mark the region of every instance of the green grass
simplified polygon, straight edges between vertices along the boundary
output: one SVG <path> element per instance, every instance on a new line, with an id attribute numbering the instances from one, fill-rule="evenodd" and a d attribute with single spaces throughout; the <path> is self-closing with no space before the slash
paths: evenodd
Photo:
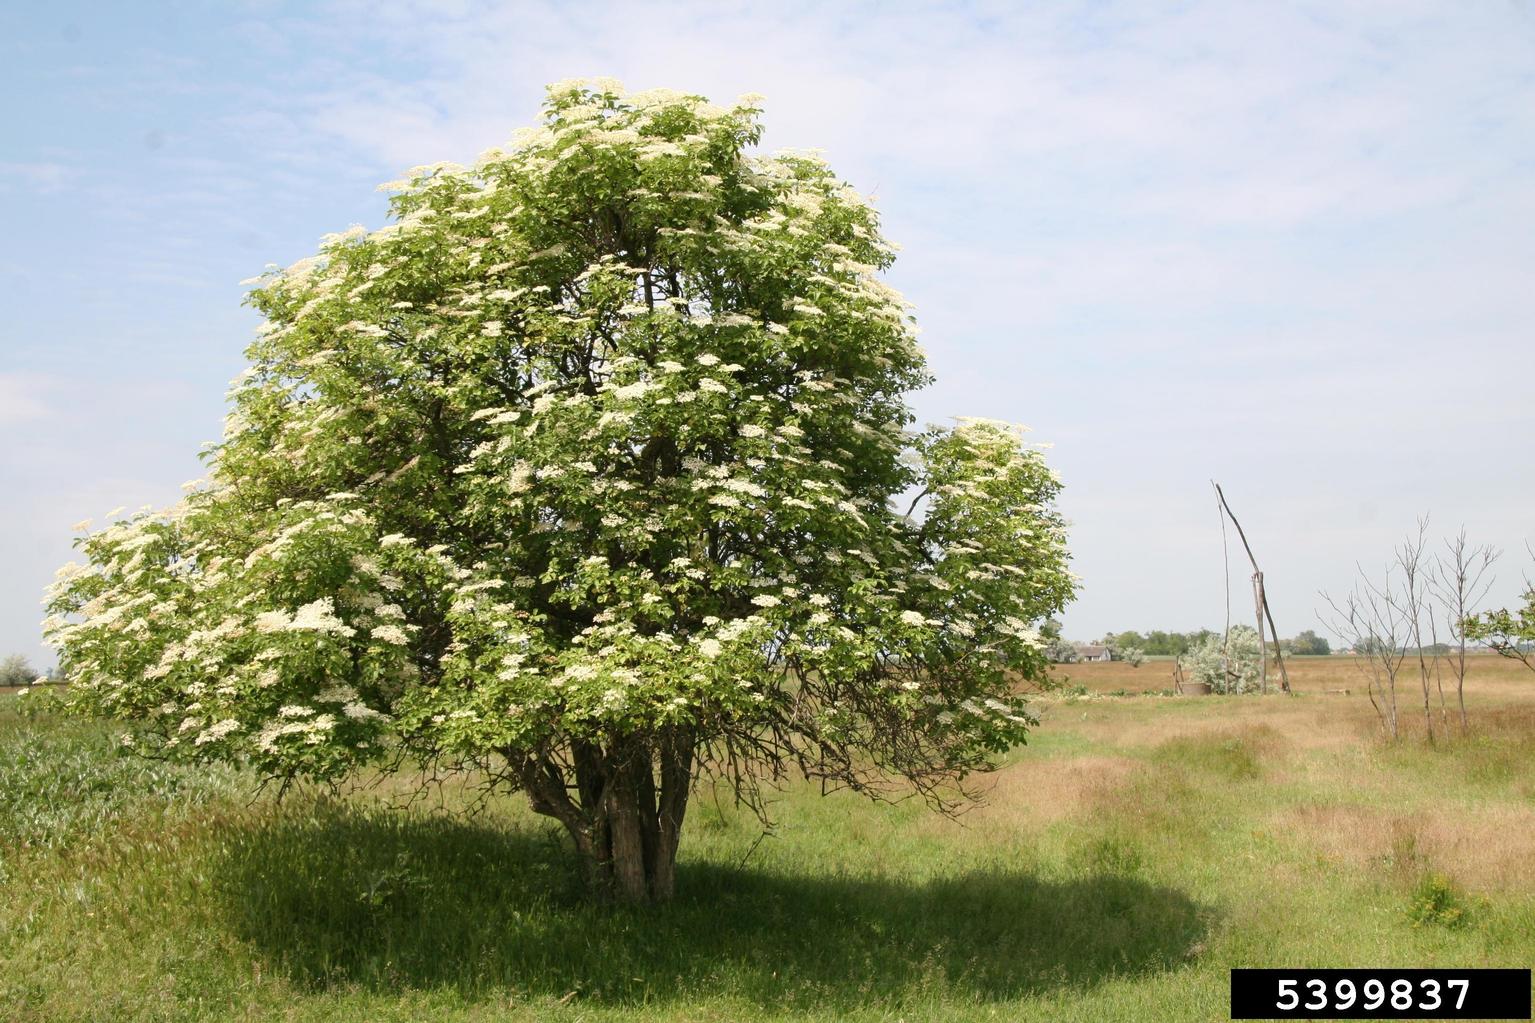
<path id="1" fill-rule="evenodd" d="M 1445 749 L 1296 745 L 1286 721 L 1224 720 L 1231 707 L 1270 716 L 1304 712 L 1305 696 L 1292 701 L 1124 700 L 1057 704 L 1033 743 L 1006 758 L 1010 786 L 958 822 L 935 818 L 916 803 L 882 805 L 794 786 L 781 794 L 768 838 L 754 819 L 699 794 L 685 834 L 676 902 L 650 911 L 588 905 L 560 836 L 508 797 L 466 815 L 470 794 L 449 788 L 431 806 L 393 807 L 394 789 L 253 798 L 253 779 L 234 771 L 191 771 L 120 756 L 103 727 L 44 716 L 22 721 L 0 703 L 0 1018 L 10 1020 L 757 1020 L 1223 1020 L 1230 965 L 1527 966 L 1535 957 L 1535 891 L 1467 862 L 1444 862 L 1434 835 L 1397 824 L 1374 855 L 1343 856 L 1291 815 L 1316 811 L 1413 813 L 1462 801 L 1485 812 L 1527 812 L 1533 777 L 1528 736 L 1509 728 Z M 1107 784 L 1060 790 L 1071 813 L 1034 813 L 1030 787 L 1057 771 L 1110 754 L 1132 762 Z"/>
<path id="2" fill-rule="evenodd" d="M 210 803 L 240 791 L 240 778 L 231 770 L 189 772 L 170 765 L 116 755 L 108 733 L 93 723 L 49 717 L 22 722 L 13 717 L 0 717 L 0 845 L 0 849 L 65 848 L 112 833 L 122 820 L 191 818 Z"/>

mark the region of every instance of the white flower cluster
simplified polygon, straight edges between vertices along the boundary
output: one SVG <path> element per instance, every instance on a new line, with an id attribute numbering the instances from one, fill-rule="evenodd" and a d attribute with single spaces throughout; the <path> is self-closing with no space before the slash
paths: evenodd
<path id="1" fill-rule="evenodd" d="M 257 630 L 264 633 L 287 632 L 312 632 L 349 637 L 356 635 L 356 631 L 336 616 L 333 599 L 326 597 L 301 606 L 290 616 L 281 610 L 267 611 L 256 616 L 255 623 Z"/>

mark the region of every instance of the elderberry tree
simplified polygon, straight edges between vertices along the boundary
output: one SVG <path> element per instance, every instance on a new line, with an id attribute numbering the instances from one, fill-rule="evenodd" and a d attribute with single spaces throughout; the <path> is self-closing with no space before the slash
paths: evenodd
<path id="1" fill-rule="evenodd" d="M 433 760 L 487 773 L 567 828 L 597 894 L 635 903 L 669 898 L 683 817 L 695 780 L 721 778 L 748 802 L 789 772 L 871 793 L 909 786 L 944 808 L 1032 723 L 1018 688 L 1047 670 L 1036 625 L 1073 595 L 1054 475 L 1016 428 L 985 420 L 915 432 L 904 394 L 929 380 L 906 303 L 879 278 L 893 258 L 871 207 L 814 156 L 757 154 L 760 111 L 750 96 L 727 110 L 677 92 L 630 93 L 600 80 L 551 86 L 540 124 L 472 165 L 420 167 L 395 185 L 389 226 L 328 236 L 317 256 L 257 279 L 249 300 L 265 319 L 234 388 L 224 438 L 207 451 L 208 476 L 171 509 L 116 521 L 77 540 L 86 562 L 61 571 L 46 624 L 80 708 L 136 723 L 123 741 L 151 755 L 247 761 L 269 776 L 335 778 L 358 768 Z"/>

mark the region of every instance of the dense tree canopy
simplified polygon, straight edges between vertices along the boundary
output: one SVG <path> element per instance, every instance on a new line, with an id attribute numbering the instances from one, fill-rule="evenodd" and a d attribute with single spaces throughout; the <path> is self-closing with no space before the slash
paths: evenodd
<path id="1" fill-rule="evenodd" d="M 1316 634 L 1314 630 L 1304 630 L 1291 640 L 1281 642 L 1281 647 L 1284 652 L 1299 655 L 1327 655 L 1331 653 L 1330 643 L 1327 639 Z"/>
<path id="2" fill-rule="evenodd" d="M 985 420 L 916 432 L 904 394 L 929 380 L 907 306 L 878 276 L 893 258 L 872 208 L 813 155 L 757 155 L 758 109 L 749 97 L 727 110 L 671 91 L 631 94 L 601 81 L 551 86 L 541 125 L 469 166 L 420 167 L 394 186 L 392 224 L 327 237 L 317 256 L 260 278 L 250 300 L 266 319 L 235 387 L 224 438 L 206 453 L 210 472 L 174 508 L 115 521 L 77 541 L 87 560 L 60 573 L 47 626 L 82 707 L 139 723 L 124 741 L 154 755 L 248 760 L 272 776 L 330 777 L 404 753 L 486 770 L 568 828 L 598 888 L 630 901 L 666 897 L 690 785 L 700 773 L 725 777 L 746 798 L 788 770 L 864 790 L 894 776 L 936 800 L 1023 735 L 1031 720 L 1015 684 L 1045 671 L 1037 623 L 1072 596 L 1054 475 L 1016 428 Z"/>

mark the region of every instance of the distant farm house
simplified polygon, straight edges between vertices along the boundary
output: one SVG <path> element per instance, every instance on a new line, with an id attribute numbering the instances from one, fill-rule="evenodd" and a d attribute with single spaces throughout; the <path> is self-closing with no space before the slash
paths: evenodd
<path id="1" fill-rule="evenodd" d="M 1106 646 L 1100 645 L 1081 645 L 1076 648 L 1079 660 L 1085 662 L 1099 661 L 1106 662 L 1112 660 L 1110 649 Z"/>

